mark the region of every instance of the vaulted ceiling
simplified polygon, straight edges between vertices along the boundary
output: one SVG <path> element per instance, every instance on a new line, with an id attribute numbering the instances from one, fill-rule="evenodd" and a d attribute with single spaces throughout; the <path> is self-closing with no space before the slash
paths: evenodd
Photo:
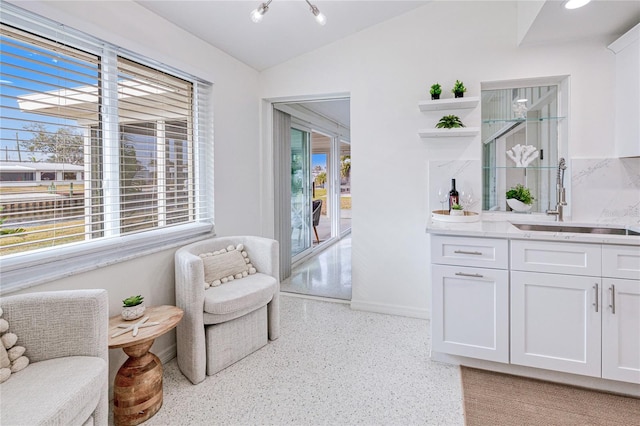
<path id="1" fill-rule="evenodd" d="M 428 4 L 429 0 L 390 1 L 376 0 L 337 1 L 317 0 L 312 1 L 327 17 L 327 24 L 323 26 L 318 25 L 304 0 L 274 0 L 260 25 L 253 23 L 249 17 L 250 12 L 266 0 L 205 1 L 200 0 L 136 0 L 139 4 L 257 70 L 263 70 L 392 18 Z M 640 21 L 640 1 L 626 0 L 594 0 L 583 8 L 571 11 L 563 8 L 564 0 L 528 1 L 529 5 L 534 4 L 537 13 L 520 42 L 522 44 L 567 41 L 607 36 L 611 42 Z M 458 1 L 454 0 L 430 0 L 435 1 Z"/>

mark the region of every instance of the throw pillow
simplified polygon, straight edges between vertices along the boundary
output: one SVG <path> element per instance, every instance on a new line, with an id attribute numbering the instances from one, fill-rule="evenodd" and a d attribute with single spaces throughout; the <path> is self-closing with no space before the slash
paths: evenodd
<path id="1" fill-rule="evenodd" d="M 236 246 L 231 245 L 224 249 L 210 253 L 204 253 L 199 256 L 203 259 L 205 288 L 206 289 L 212 286 L 215 287 L 233 280 L 242 278 L 256 273 L 256 269 L 252 265 L 247 253 L 244 249 L 243 243 Z"/>
<path id="2" fill-rule="evenodd" d="M 21 346 L 16 346 L 18 339 L 17 335 L 8 331 L 10 327 L 9 323 L 4 319 L 0 317 L 0 332 L 2 335 L 0 338 L 0 383 L 6 381 L 12 373 L 15 373 L 27 367 L 29 363 L 29 359 L 23 355 L 25 352 L 25 348 Z M 3 312 L 2 308 L 0 308 L 0 316 L 2 316 Z"/>

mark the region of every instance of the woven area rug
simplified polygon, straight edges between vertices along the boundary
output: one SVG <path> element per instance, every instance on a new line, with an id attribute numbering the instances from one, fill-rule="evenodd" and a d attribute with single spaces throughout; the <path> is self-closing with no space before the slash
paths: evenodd
<path id="1" fill-rule="evenodd" d="M 461 372 L 466 426 L 482 426 L 486 425 L 497 426 L 508 425 L 529 426 L 567 426 L 571 425 L 634 426 L 640 425 L 640 399 L 622 396 L 559 384 L 465 367 L 461 367 Z"/>

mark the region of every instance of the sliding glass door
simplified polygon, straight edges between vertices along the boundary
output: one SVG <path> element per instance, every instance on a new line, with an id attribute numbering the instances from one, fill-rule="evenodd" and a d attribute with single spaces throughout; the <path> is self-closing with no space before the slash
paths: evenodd
<path id="1" fill-rule="evenodd" d="M 312 241 L 311 236 L 311 214 L 312 196 L 310 176 L 311 175 L 310 160 L 310 132 L 292 127 L 291 130 L 291 227 L 292 231 L 291 236 L 291 254 L 293 259 L 307 250 L 311 248 Z"/>

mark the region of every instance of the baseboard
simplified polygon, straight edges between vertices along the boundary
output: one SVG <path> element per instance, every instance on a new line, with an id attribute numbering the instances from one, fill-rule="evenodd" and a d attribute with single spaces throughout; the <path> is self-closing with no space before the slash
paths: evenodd
<path id="1" fill-rule="evenodd" d="M 431 315 L 429 309 L 420 309 L 399 305 L 397 305 L 351 300 L 351 309 L 356 310 L 394 315 L 422 319 L 430 319 Z"/>

